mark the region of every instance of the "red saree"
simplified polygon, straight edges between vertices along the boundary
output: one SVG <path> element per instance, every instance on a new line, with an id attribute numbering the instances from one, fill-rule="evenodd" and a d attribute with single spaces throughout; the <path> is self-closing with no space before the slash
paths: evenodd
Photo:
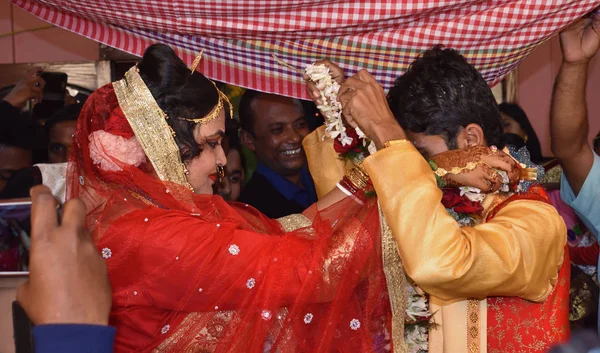
<path id="1" fill-rule="evenodd" d="M 562 266 L 559 271 L 558 281 L 551 293 L 545 301 L 540 303 L 535 303 L 516 297 L 491 297 L 487 299 L 487 353 L 502 353 L 519 352 L 542 353 L 546 352 L 555 345 L 569 341 L 569 299 L 570 265 L 568 246 L 566 244 Z M 489 221 L 505 205 L 512 201 L 528 199 L 551 203 L 545 192 L 540 186 L 533 186 L 527 194 L 514 194 L 495 208 L 485 220 Z"/>
<path id="2" fill-rule="evenodd" d="M 113 304 L 110 323 L 118 328 L 114 351 L 207 352 L 376 352 L 384 349 L 391 314 L 382 265 L 380 227 L 376 199 L 369 200 L 361 207 L 349 198 L 326 210 L 317 212 L 314 206 L 304 213 L 278 221 L 268 219 L 247 205 L 225 203 L 220 196 L 194 194 L 185 187 L 156 179 L 148 159 L 136 167 L 114 156 L 114 146 L 108 146 L 89 138 L 93 132 L 102 131 L 130 140 L 134 135 L 118 104 L 112 85 L 107 85 L 96 91 L 88 100 L 80 116 L 68 173 L 68 198 L 80 197 L 88 208 L 86 223 L 107 263 L 113 294 Z M 102 152 L 118 170 L 104 170 L 90 155 L 90 148 Z"/>

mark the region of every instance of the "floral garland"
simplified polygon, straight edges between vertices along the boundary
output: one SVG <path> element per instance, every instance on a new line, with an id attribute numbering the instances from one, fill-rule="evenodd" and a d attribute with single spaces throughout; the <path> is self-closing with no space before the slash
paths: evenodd
<path id="1" fill-rule="evenodd" d="M 376 152 L 375 144 L 367 139 L 366 135 L 359 128 L 353 129 L 345 127 L 342 115 L 342 107 L 337 98 L 341 86 L 333 79 L 327 66 L 322 65 L 310 65 L 305 69 L 305 73 L 315 84 L 320 93 L 321 104 L 316 106 L 323 115 L 325 119 L 326 132 L 329 137 L 334 140 L 334 147 L 343 159 L 363 161 L 366 155 Z"/>
<path id="2" fill-rule="evenodd" d="M 309 65 L 304 72 L 316 86 L 320 93 L 321 104 L 317 106 L 325 118 L 326 134 L 334 140 L 334 148 L 341 158 L 355 162 L 362 162 L 368 155 L 376 152 L 376 148 L 373 142 L 368 140 L 363 132 L 358 128 L 353 130 L 345 126 L 342 117 L 342 107 L 337 97 L 341 86 L 332 78 L 329 68 L 324 65 Z M 427 353 L 429 349 L 429 328 L 434 325 L 433 314 L 429 309 L 429 298 L 427 293 L 410 281 L 407 291 L 408 300 L 406 312 L 404 338 L 408 349 L 408 353 Z M 448 188 L 441 176 L 435 175 L 438 187 L 443 191 L 442 203 L 448 212 L 457 222 L 461 226 L 474 226 L 480 223 L 482 219 L 483 208 L 482 203 L 486 196 L 479 188 L 470 187 Z M 543 168 L 534 164 L 531 160 L 528 150 L 524 147 L 518 150 L 509 149 L 510 154 L 519 164 L 521 168 L 530 168 L 537 169 L 537 181 L 543 177 Z M 507 173 L 503 171 L 496 171 L 503 177 L 502 186 L 498 192 L 507 193 L 511 190 L 518 192 L 526 192 L 534 181 L 526 180 L 521 180 L 515 185 L 511 185 Z M 434 161 L 428 161 L 434 171 L 438 168 Z M 374 195 L 374 191 L 366 191 L 367 196 Z M 287 67 L 288 65 L 278 60 Z"/>
<path id="3" fill-rule="evenodd" d="M 341 86 L 331 78 L 329 69 L 324 65 L 311 65 L 306 68 L 305 73 L 315 84 L 320 93 L 321 104 L 317 106 L 325 118 L 326 135 L 334 140 L 334 148 L 341 158 L 356 163 L 360 163 L 370 154 L 376 152 L 376 148 L 373 142 L 368 140 L 364 134 L 359 128 L 354 129 L 345 127 L 342 117 L 342 107 L 336 97 Z M 405 342 L 408 348 L 408 353 L 428 353 L 428 334 L 429 328 L 432 323 L 432 314 L 429 310 L 428 295 L 415 284 L 411 282 L 407 287 L 407 303 L 404 336 Z M 364 193 L 368 197 L 376 195 L 373 190 L 369 190 Z"/>
<path id="4" fill-rule="evenodd" d="M 407 297 L 408 297 L 405 321 L 404 330 L 404 337 L 408 353 L 427 353 L 429 340 L 428 334 L 430 326 L 434 325 L 433 316 L 429 309 L 429 296 L 413 282 L 409 280 L 409 284 L 407 287 Z"/>

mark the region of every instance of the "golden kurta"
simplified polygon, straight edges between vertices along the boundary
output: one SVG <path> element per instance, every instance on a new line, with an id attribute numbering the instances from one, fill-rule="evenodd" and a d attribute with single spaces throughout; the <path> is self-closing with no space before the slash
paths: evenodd
<path id="1" fill-rule="evenodd" d="M 460 227 L 441 204 L 442 192 L 438 188 L 430 167 L 417 150 L 408 142 L 404 141 L 382 150 L 367 158 L 364 165 L 372 180 L 382 208 L 392 231 L 407 274 L 427 293 L 445 300 L 460 298 L 484 298 L 490 296 L 516 296 L 536 302 L 544 301 L 556 283 L 566 241 L 566 229 L 563 221 L 552 206 L 541 202 L 526 200 L 513 202 L 502 208 L 490 222 L 473 227 Z"/>

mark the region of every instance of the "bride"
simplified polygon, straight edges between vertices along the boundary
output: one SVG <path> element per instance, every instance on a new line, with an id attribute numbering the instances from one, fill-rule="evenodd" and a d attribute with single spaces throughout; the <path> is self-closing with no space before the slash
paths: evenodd
<path id="1" fill-rule="evenodd" d="M 199 352 L 360 352 L 375 352 L 387 349 L 391 313 L 382 264 L 380 229 L 377 202 L 355 187 L 356 197 L 346 197 L 338 191 L 333 192 L 301 214 L 273 221 L 246 204 L 227 203 L 219 196 L 212 195 L 213 186 L 227 161 L 221 143 L 225 130 L 225 121 L 230 115 L 230 103 L 212 81 L 184 64 L 167 45 L 153 45 L 147 49 L 140 63 L 128 71 L 124 79 L 98 89 L 88 100 L 80 115 L 68 172 L 68 198 L 78 197 L 84 201 L 88 210 L 86 222 L 107 264 L 113 292 L 113 306 L 109 322 L 118 328 L 114 351 Z"/>

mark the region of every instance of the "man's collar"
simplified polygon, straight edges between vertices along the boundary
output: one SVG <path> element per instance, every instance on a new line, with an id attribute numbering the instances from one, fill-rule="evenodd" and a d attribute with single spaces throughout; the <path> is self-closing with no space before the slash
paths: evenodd
<path id="1" fill-rule="evenodd" d="M 305 178 L 303 174 L 308 172 L 305 167 L 301 172 L 301 178 L 304 187 L 301 187 L 293 183 L 281 175 L 271 169 L 264 164 L 260 162 L 258 162 L 256 171 L 255 172 L 265 177 L 285 198 L 289 200 L 293 200 L 294 196 L 300 192 L 306 191 L 304 190 L 309 186 L 305 184 Z M 310 174 L 309 177 L 310 180 Z"/>

